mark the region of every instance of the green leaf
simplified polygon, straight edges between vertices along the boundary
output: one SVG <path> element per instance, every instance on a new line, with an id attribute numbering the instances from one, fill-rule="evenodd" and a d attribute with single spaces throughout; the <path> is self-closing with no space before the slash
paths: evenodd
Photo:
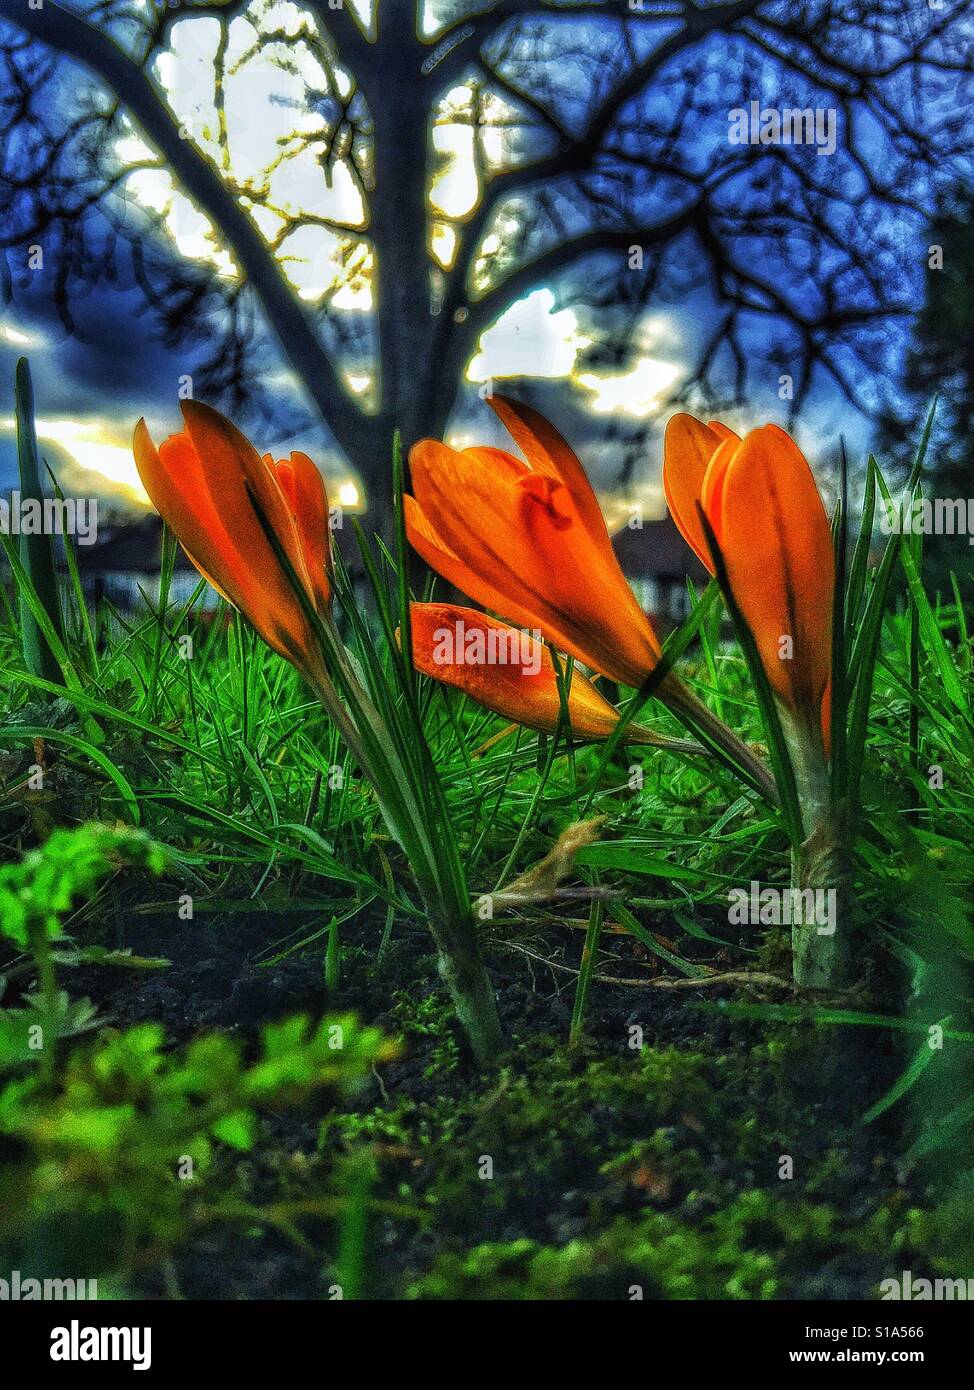
<path id="1" fill-rule="evenodd" d="M 28 360 L 21 357 L 16 366 L 15 411 L 21 502 L 34 501 L 43 508 L 45 496 L 41 480 L 34 415 L 33 393 Z M 43 531 L 37 534 L 21 535 L 19 551 L 26 574 L 56 636 L 64 642 L 63 624 L 52 538 Z M 50 680 L 59 680 L 61 671 L 56 652 L 46 638 L 23 591 L 20 597 L 20 618 L 25 665 L 34 674 Z"/>
<path id="2" fill-rule="evenodd" d="M 127 808 L 133 824 L 141 824 L 141 813 L 137 796 L 131 784 L 114 762 L 98 748 L 84 739 L 63 730 L 44 726 L 17 725 L 0 729 L 0 743 L 17 744 L 26 739 L 40 738 L 45 742 L 61 743 L 86 757 L 98 766 L 115 786 Z"/>
<path id="3" fill-rule="evenodd" d="M 647 852 L 639 841 L 617 840 L 588 845 L 579 850 L 575 860 L 580 864 L 607 869 L 613 869 L 635 874 L 696 883 L 701 879 L 699 873 L 667 858 Z"/>
<path id="4" fill-rule="evenodd" d="M 909 546 L 902 546 L 901 559 L 917 617 L 924 648 L 934 663 L 938 681 L 953 705 L 965 716 L 970 717 L 970 707 L 957 671 L 953 655 L 945 640 L 939 623 L 924 589 L 916 561 Z"/>
<path id="5" fill-rule="evenodd" d="M 252 1112 L 240 1109 L 222 1117 L 211 1126 L 211 1131 L 215 1138 L 240 1151 L 249 1151 L 252 1147 L 257 1134 L 256 1118 Z"/>
<path id="6" fill-rule="evenodd" d="M 935 1049 L 930 1046 L 929 1040 L 925 1040 L 911 1062 L 888 1090 L 884 1094 L 862 1117 L 864 1124 L 871 1123 L 903 1097 L 912 1087 L 926 1070 L 936 1055 Z M 949 1017 L 940 1020 L 939 1026 L 946 1028 L 950 1021 Z"/>

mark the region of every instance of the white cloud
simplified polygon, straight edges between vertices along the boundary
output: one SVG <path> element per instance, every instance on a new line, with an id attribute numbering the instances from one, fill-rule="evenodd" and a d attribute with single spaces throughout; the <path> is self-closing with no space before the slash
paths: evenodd
<path id="1" fill-rule="evenodd" d="M 551 289 L 541 289 L 516 302 L 481 337 L 478 351 L 469 365 L 467 374 L 470 381 L 481 382 L 493 379 L 524 377 L 560 379 L 570 376 L 580 351 L 591 342 L 580 331 L 576 314 L 572 309 L 554 310 L 555 298 Z"/>
<path id="2" fill-rule="evenodd" d="M 595 414 L 620 414 L 639 419 L 645 419 L 655 413 L 665 392 L 679 376 L 681 369 L 676 365 L 644 356 L 628 372 L 612 374 L 581 373 L 574 379 L 592 395 L 588 405 Z"/>
<path id="3" fill-rule="evenodd" d="M 14 327 L 8 324 L 0 324 L 0 342 L 16 348 L 36 350 L 47 346 L 46 337 L 36 330 L 25 331 Z"/>
<path id="4" fill-rule="evenodd" d="M 35 423 L 40 454 L 44 454 L 46 445 L 61 458 L 69 457 L 78 466 L 79 475 L 63 482 L 76 492 L 80 486 L 90 485 L 92 493 L 99 493 L 101 484 L 110 483 L 109 492 L 121 492 L 128 500 L 146 504 L 148 499 L 136 469 L 130 437 L 119 432 L 117 423 L 94 416 L 83 418 L 54 418 L 37 417 Z M 9 416 L 0 419 L 0 434 L 14 433 L 15 420 Z"/>

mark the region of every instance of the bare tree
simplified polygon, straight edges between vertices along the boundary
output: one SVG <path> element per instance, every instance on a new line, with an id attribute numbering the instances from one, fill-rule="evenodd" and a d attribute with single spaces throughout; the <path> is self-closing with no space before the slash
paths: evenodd
<path id="1" fill-rule="evenodd" d="M 245 400 L 266 363 L 255 347 L 264 324 L 381 510 L 392 430 L 412 438 L 444 430 L 482 333 L 527 292 L 551 283 L 599 328 L 592 353 L 625 358 L 631 326 L 647 303 L 704 303 L 694 362 L 672 393 L 675 399 L 744 397 L 757 373 L 789 380 L 792 410 L 799 409 L 817 374 L 830 378 L 860 408 L 874 408 L 870 382 L 891 368 L 892 325 L 914 311 L 925 260 L 921 219 L 939 180 L 954 180 L 971 153 L 972 38 L 964 0 L 606 0 L 498 0 L 492 5 L 401 0 L 326 0 L 61 0 L 0 0 L 3 72 L 0 195 L 8 290 L 23 282 L 27 247 L 42 244 L 55 268 L 55 297 L 68 324 L 77 279 L 111 274 L 123 244 L 166 335 L 206 342 L 205 388 Z M 239 173 L 225 104 L 230 72 L 259 51 L 279 69 L 297 118 L 269 171 Z M 206 140 L 184 125 L 162 73 L 179 27 L 210 25 L 213 129 Z M 166 211 L 134 201 L 132 175 L 163 169 L 204 216 L 231 268 L 208 255 L 181 255 L 168 232 Z M 729 121 L 758 109 L 831 112 L 837 129 L 835 152 L 754 130 L 747 144 L 731 143 Z M 329 189 L 337 177 L 358 196 L 362 213 L 281 203 L 273 180 L 289 160 L 312 153 Z M 468 132 L 463 157 L 476 193 L 460 211 L 437 207 L 434 180 L 450 153 L 436 150 L 435 132 Z M 294 247 L 327 239 L 340 272 L 324 290 L 302 297 L 291 274 Z M 368 314 L 342 305 L 364 283 L 372 298 Z"/>

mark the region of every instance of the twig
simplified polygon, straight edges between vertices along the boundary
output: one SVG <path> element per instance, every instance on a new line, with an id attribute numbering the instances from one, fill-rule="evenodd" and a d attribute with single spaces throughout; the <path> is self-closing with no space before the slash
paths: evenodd
<path id="1" fill-rule="evenodd" d="M 699 977 L 676 979 L 668 977 L 645 979 L 618 977 L 596 974 L 593 978 L 601 983 L 626 987 L 647 988 L 686 989 L 723 984 L 736 984 L 746 986 L 775 986 L 788 989 L 793 989 L 793 981 L 769 973 L 756 971 L 733 971 Z M 578 976 L 579 970 L 549 959 L 520 945 L 506 941 L 507 948 L 545 965 L 551 970 Z"/>

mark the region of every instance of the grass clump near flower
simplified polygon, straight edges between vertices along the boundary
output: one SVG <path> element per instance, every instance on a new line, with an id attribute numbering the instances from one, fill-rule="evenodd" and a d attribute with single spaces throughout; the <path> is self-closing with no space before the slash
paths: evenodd
<path id="1" fill-rule="evenodd" d="M 376 796 L 387 827 L 407 857 L 439 951 L 442 971 L 477 1058 L 486 1064 L 497 1053 L 501 1039 L 494 1000 L 477 945 L 462 866 L 412 694 L 411 672 L 389 671 L 371 656 L 372 644 L 359 633 L 360 668 L 354 666 L 332 618 L 333 574 L 327 501 L 321 476 L 307 455 L 293 453 L 287 462 L 260 456 L 232 423 L 206 406 L 184 403 L 185 430 L 155 450 L 142 421 L 136 428 L 135 453 L 143 483 L 200 573 L 250 621 L 263 640 L 296 667 L 327 711 Z M 361 549 L 383 618 L 388 612 L 365 540 Z M 346 613 L 354 614 L 356 601 L 345 583 Z"/>

